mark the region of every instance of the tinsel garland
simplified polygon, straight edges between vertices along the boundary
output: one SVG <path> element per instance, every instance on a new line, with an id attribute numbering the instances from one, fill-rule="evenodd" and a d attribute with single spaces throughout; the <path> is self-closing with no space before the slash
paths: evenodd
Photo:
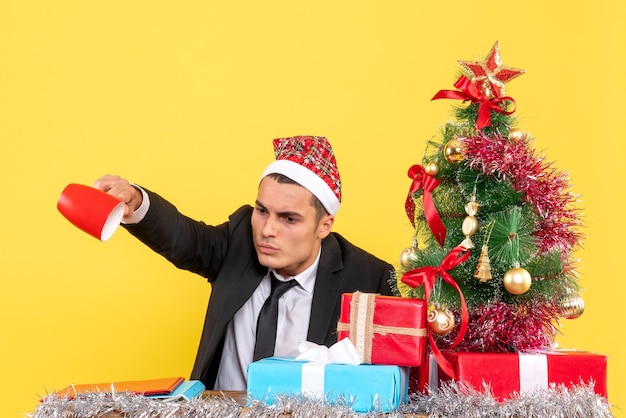
<path id="1" fill-rule="evenodd" d="M 556 169 L 542 157 L 536 155 L 529 143 L 531 139 L 526 135 L 516 138 L 505 137 L 495 134 L 489 137 L 480 131 L 477 135 L 463 138 L 466 163 L 469 167 L 483 174 L 509 180 L 514 188 L 524 194 L 525 201 L 534 206 L 540 219 L 536 234 L 539 240 L 539 252 L 544 253 L 557 249 L 567 255 L 579 242 L 582 238 L 575 228 L 580 226 L 578 211 L 574 205 L 578 197 L 568 191 L 570 186 L 566 173 Z"/>
<path id="2" fill-rule="evenodd" d="M 276 405 L 268 405 L 262 402 L 254 401 L 247 406 L 242 406 L 228 396 L 199 398 L 184 402 L 161 401 L 129 393 L 116 393 L 92 392 L 77 395 L 76 399 L 61 398 L 51 395 L 44 399 L 29 418 L 90 418 L 111 416 L 129 418 L 296 418 L 310 418 L 314 417 L 337 418 L 380 417 L 380 412 L 358 413 L 351 410 L 347 402 L 331 405 L 322 401 L 304 396 L 278 396 Z M 454 382 L 444 383 L 433 395 L 413 394 L 408 402 L 392 413 L 383 414 L 388 418 L 417 417 L 440 418 L 519 417 L 532 418 L 558 417 L 577 418 L 609 418 L 613 416 L 608 401 L 594 392 L 592 385 L 581 384 L 569 388 L 558 386 L 519 395 L 503 402 L 497 401 L 486 387 L 479 391 Z"/>
<path id="3" fill-rule="evenodd" d="M 500 402 L 490 395 L 489 387 L 484 387 L 482 392 L 461 384 L 451 382 L 442 385 L 434 395 L 414 395 L 410 403 L 405 406 L 410 414 L 416 404 L 423 409 L 429 418 L 484 418 L 488 417 L 535 418 L 557 417 L 570 418 L 607 418 L 613 416 L 607 400 L 593 392 L 593 385 L 582 384 L 568 388 L 562 385 L 554 386 L 547 389 L 534 391 L 517 395 L 506 401 Z"/>
<path id="4" fill-rule="evenodd" d="M 455 349 L 456 351 L 483 352 L 516 352 L 520 350 L 548 350 L 554 348 L 554 340 L 557 330 L 554 324 L 558 319 L 557 314 L 553 306 L 540 298 L 526 302 L 524 305 L 514 304 L 509 304 L 499 301 L 494 301 L 487 305 L 474 308 L 470 311 L 469 322 L 474 325 L 468 328 L 465 338 Z M 437 344 L 441 347 L 450 347 L 456 333 L 436 337 Z"/>

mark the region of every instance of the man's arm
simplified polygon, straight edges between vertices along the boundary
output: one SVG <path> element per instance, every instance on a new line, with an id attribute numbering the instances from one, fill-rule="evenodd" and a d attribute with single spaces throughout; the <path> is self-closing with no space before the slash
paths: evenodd
<path id="1" fill-rule="evenodd" d="M 184 216 L 169 202 L 158 195 L 146 189 L 141 188 L 118 176 L 105 175 L 96 181 L 94 187 L 104 191 L 123 201 L 126 205 L 125 216 L 122 222 L 125 229 L 153 250 L 158 253 L 179 268 L 191 271 L 211 280 L 215 277 L 220 268 L 227 250 L 228 240 L 228 222 L 218 226 L 211 226 Z"/>

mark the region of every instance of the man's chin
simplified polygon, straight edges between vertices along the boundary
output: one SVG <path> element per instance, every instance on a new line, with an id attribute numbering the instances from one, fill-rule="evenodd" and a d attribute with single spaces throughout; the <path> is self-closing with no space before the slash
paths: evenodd
<path id="1" fill-rule="evenodd" d="M 266 254 L 260 253 L 257 250 L 257 257 L 260 264 L 264 266 L 269 268 L 278 269 L 280 266 L 276 259 L 276 258 Z"/>

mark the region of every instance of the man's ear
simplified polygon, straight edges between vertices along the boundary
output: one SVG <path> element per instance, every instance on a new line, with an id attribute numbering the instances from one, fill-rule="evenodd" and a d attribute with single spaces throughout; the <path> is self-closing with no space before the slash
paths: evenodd
<path id="1" fill-rule="evenodd" d="M 321 240 L 322 239 L 326 238 L 330 233 L 332 229 L 332 227 L 334 223 L 335 217 L 332 215 L 328 214 L 328 215 L 323 216 L 319 223 L 318 228 L 318 236 Z"/>

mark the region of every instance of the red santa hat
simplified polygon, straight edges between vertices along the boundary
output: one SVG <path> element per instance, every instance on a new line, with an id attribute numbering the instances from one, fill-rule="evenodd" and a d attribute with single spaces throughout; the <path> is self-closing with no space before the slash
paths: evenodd
<path id="1" fill-rule="evenodd" d="M 335 215 L 339 210 L 341 199 L 341 182 L 334 153 L 329 143 L 325 137 L 311 136 L 297 136 L 288 138 L 278 138 L 273 140 L 274 151 L 276 158 L 264 171 L 261 178 L 272 173 L 277 173 L 285 175 L 307 189 L 320 200 L 322 204 L 330 214 Z"/>

